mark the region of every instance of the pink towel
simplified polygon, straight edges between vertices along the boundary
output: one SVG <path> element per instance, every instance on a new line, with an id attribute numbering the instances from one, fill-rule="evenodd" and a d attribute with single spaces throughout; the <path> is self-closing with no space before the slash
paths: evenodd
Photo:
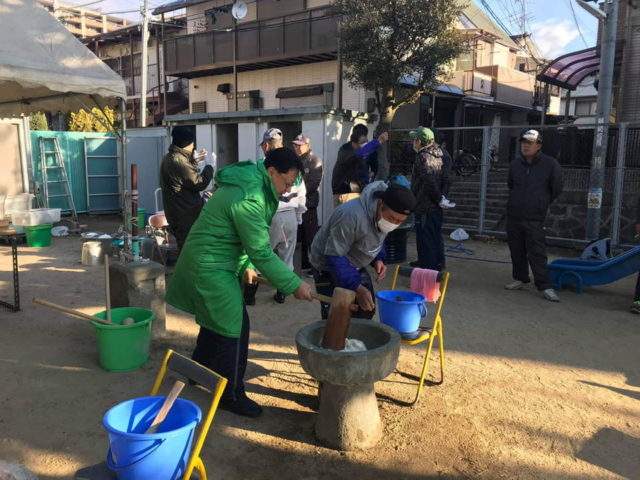
<path id="1" fill-rule="evenodd" d="M 428 302 L 436 302 L 440 296 L 440 283 L 436 281 L 439 272 L 435 270 L 416 268 L 414 268 L 411 273 L 410 280 L 410 285 L 411 291 L 425 296 Z"/>

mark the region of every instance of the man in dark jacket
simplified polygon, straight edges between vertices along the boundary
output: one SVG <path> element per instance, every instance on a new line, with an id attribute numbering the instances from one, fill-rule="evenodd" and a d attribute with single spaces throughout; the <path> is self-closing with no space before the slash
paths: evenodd
<path id="1" fill-rule="evenodd" d="M 307 273 L 311 273 L 311 265 L 309 261 L 309 250 L 314 237 L 317 232 L 319 227 L 318 223 L 317 208 L 319 204 L 319 188 L 323 174 L 323 167 L 322 160 L 313 153 L 311 149 L 310 138 L 304 134 L 299 134 L 292 142 L 293 149 L 302 161 L 304 168 L 302 175 L 306 188 L 306 206 L 307 210 L 302 216 L 302 223 L 299 228 L 298 237 L 301 241 L 302 245 L 301 258 L 301 269 Z"/>
<path id="2" fill-rule="evenodd" d="M 445 177 L 443 173 L 443 153 L 440 147 L 434 142 L 434 134 L 429 128 L 420 127 L 410 133 L 416 155 L 412 171 L 412 183 L 411 188 L 417 200 L 415 215 L 416 238 L 418 261 L 410 264 L 415 267 L 440 271 L 444 268 L 445 259 L 444 254 L 444 244 L 441 233 L 443 218 L 443 211 L 442 206 Z"/>
<path id="3" fill-rule="evenodd" d="M 365 186 L 371 182 L 371 172 L 374 178 L 377 172 L 377 150 L 381 144 L 386 142 L 388 138 L 388 133 L 384 132 L 375 140 L 367 142 L 368 128 L 364 125 L 359 124 L 354 126 L 349 141 L 340 147 L 332 175 L 332 190 L 334 208 L 339 205 L 359 196 Z"/>
<path id="4" fill-rule="evenodd" d="M 169 148 L 169 152 L 164 156 L 161 167 L 161 176 L 160 180 L 164 210 L 171 232 L 176 238 L 178 249 L 182 249 L 192 225 L 196 220 L 203 206 L 203 201 L 201 193 L 208 185 L 214 176 L 213 160 L 204 150 L 194 154 L 194 143 L 195 139 L 193 133 L 185 127 L 177 126 L 171 131 L 172 143 Z M 198 170 L 198 162 L 204 160 L 206 164 L 201 174 Z"/>
<path id="5" fill-rule="evenodd" d="M 504 286 L 508 290 L 520 290 L 529 282 L 529 264 L 532 271 L 535 285 L 542 294 L 545 299 L 556 302 L 560 300 L 548 280 L 546 248 L 545 243 L 544 223 L 549 205 L 562 193 L 562 175 L 561 168 L 557 160 L 542 153 L 542 137 L 537 130 L 528 130 L 520 137 L 521 155 L 512 162 L 509 169 L 508 186 L 510 191 L 507 208 L 507 238 L 512 260 L 512 270 L 513 282 Z"/>

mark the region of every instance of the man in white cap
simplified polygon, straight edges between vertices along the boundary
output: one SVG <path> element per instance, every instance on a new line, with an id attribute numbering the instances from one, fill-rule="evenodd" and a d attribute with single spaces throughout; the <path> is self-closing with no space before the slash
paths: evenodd
<path id="1" fill-rule="evenodd" d="M 527 130 L 520 136 L 521 154 L 510 165 L 508 180 L 509 194 L 507 209 L 507 238 L 512 260 L 512 271 L 513 281 L 504 287 L 508 290 L 520 290 L 530 281 L 529 265 L 533 274 L 534 283 L 545 299 L 556 302 L 560 300 L 548 279 L 544 226 L 548 206 L 562 193 L 562 170 L 557 160 L 542 153 L 542 135 L 536 130 Z"/>

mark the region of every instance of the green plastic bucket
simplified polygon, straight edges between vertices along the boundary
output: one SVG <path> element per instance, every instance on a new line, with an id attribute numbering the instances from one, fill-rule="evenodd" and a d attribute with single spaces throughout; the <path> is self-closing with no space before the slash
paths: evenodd
<path id="1" fill-rule="evenodd" d="M 137 212 L 138 221 L 138 225 L 139 235 L 142 235 L 144 231 L 146 225 L 145 220 L 146 213 L 146 209 L 142 208 L 138 208 Z"/>
<path id="2" fill-rule="evenodd" d="M 111 309 L 111 321 L 117 325 L 113 326 L 92 322 L 96 328 L 99 359 L 100 366 L 108 371 L 121 372 L 134 370 L 144 365 L 148 359 L 151 333 L 151 323 L 155 316 L 154 312 L 146 309 L 129 307 Z M 134 318 L 135 323 L 128 325 L 119 325 L 123 320 L 128 317 Z M 101 319 L 106 319 L 106 311 L 92 315 Z"/>
<path id="3" fill-rule="evenodd" d="M 28 247 L 47 247 L 51 245 L 51 234 L 52 224 L 44 224 L 36 226 L 24 226 L 25 229 Z"/>

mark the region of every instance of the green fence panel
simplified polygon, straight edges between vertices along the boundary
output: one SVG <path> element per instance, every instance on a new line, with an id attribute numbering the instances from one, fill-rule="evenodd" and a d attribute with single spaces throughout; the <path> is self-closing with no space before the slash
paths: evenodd
<path id="1" fill-rule="evenodd" d="M 63 159 L 67 173 L 73 198 L 77 212 L 82 213 L 88 212 L 87 191 L 87 174 L 85 164 L 84 137 L 95 137 L 96 135 L 113 138 L 113 134 L 99 134 L 88 132 L 30 131 L 31 136 L 33 171 L 34 180 L 38 186 L 42 185 L 40 142 L 40 137 L 57 137 Z M 110 140 L 105 140 L 105 147 L 101 150 L 112 154 L 113 150 L 117 150 L 116 143 Z M 52 199 L 50 207 L 55 208 L 66 208 L 66 203 L 64 199 Z M 99 148 L 99 140 L 92 140 L 92 149 Z M 52 156 L 48 155 L 49 162 Z"/>

